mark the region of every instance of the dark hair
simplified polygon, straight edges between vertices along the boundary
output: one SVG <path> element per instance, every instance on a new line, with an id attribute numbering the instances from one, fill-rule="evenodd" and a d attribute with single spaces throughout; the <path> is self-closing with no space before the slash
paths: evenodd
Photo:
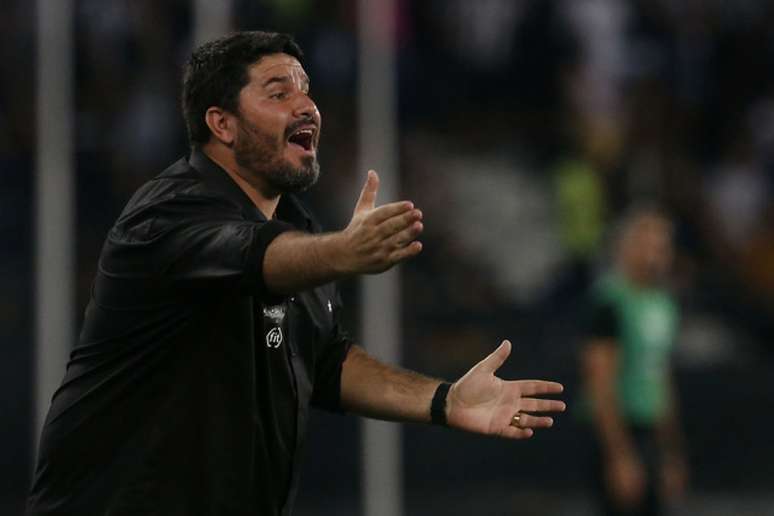
<path id="1" fill-rule="evenodd" d="M 184 68 L 182 91 L 182 110 L 187 130 L 190 145 L 195 148 L 208 141 L 211 133 L 205 121 L 205 114 L 208 108 L 217 106 L 237 114 L 239 92 L 249 81 L 247 69 L 266 55 L 284 53 L 301 60 L 303 54 L 300 48 L 289 34 L 257 31 L 243 31 L 232 33 L 204 44 L 195 49 Z"/>

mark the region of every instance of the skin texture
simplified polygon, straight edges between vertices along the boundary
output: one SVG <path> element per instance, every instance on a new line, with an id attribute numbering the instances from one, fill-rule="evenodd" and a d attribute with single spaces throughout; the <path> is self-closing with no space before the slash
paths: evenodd
<path id="1" fill-rule="evenodd" d="M 209 107 L 204 117 L 212 134 L 210 141 L 203 146 L 203 151 L 217 163 L 221 165 L 268 218 L 272 217 L 281 194 L 297 189 L 282 187 L 281 177 L 296 177 L 295 184 L 304 184 L 303 177 L 316 176 L 321 117 L 319 111 L 309 95 L 309 80 L 297 59 L 285 54 L 273 54 L 262 58 L 248 68 L 249 83 L 240 91 L 238 113 L 233 113 L 216 106 Z M 313 133 L 311 149 L 307 152 L 288 141 L 289 134 L 300 128 L 310 128 Z"/>
<path id="2" fill-rule="evenodd" d="M 320 113 L 309 95 L 309 80 L 297 59 L 285 54 L 273 54 L 262 58 L 248 69 L 250 80 L 239 95 L 239 113 L 231 113 L 214 105 L 207 110 L 206 121 L 213 135 L 202 150 L 229 174 L 267 218 L 272 218 L 281 194 L 298 190 L 299 185 L 311 185 L 318 175 L 317 154 L 321 123 Z M 375 171 L 369 171 L 367 179 L 353 212 L 352 220 L 343 231 L 320 235 L 291 232 L 280 235 L 267 249 L 263 270 L 265 282 L 270 289 L 279 294 L 288 294 L 356 274 L 381 272 L 419 253 L 423 245 L 416 240 L 423 229 L 421 211 L 414 208 L 413 203 L 405 201 L 376 206 L 379 178 Z M 307 128 L 313 131 L 311 150 L 306 151 L 289 142 L 288 137 L 299 128 Z"/>
<path id="3" fill-rule="evenodd" d="M 657 285 L 663 281 L 672 264 L 674 253 L 672 243 L 672 226 L 668 220 L 655 214 L 643 214 L 630 221 L 623 231 L 617 249 L 617 258 L 618 266 L 633 283 L 643 286 Z"/>
<path id="4" fill-rule="evenodd" d="M 619 347 L 614 339 L 591 339 L 584 347 L 581 357 L 581 370 L 586 389 L 593 400 L 593 419 L 597 435 L 602 445 L 606 487 L 619 507 L 624 510 L 638 506 L 645 495 L 648 478 L 641 458 L 638 454 L 617 407 L 616 382 L 619 364 Z M 646 213 L 635 218 L 624 229 L 617 248 L 617 267 L 632 283 L 644 287 L 658 285 L 669 271 L 673 259 L 672 228 L 668 220 L 658 215 Z M 687 467 L 682 451 L 682 438 L 679 430 L 678 411 L 672 386 L 669 406 L 666 416 L 657 424 L 656 431 L 662 455 L 662 469 L 658 479 L 654 479 L 665 500 L 673 499 L 683 494 L 687 485 Z"/>
<path id="5" fill-rule="evenodd" d="M 279 53 L 263 57 L 249 68 L 250 81 L 240 92 L 238 113 L 232 113 L 217 106 L 210 107 L 204 115 L 212 136 L 201 149 L 224 169 L 268 219 L 272 218 L 281 195 L 311 186 L 319 173 L 316 157 L 321 125 L 320 113 L 309 95 L 309 80 L 299 62 L 291 56 Z M 376 205 L 380 177 L 372 169 L 368 174 L 348 226 L 340 231 L 319 235 L 287 231 L 271 242 L 264 255 L 263 272 L 266 285 L 277 294 L 290 294 L 353 275 L 379 273 L 422 252 L 422 244 L 417 240 L 423 229 L 423 213 L 408 200 Z M 450 426 L 472 432 L 517 439 L 532 437 L 534 429 L 551 427 L 553 420 L 541 413 L 563 411 L 565 407 L 562 401 L 537 399 L 533 396 L 561 393 L 561 384 L 536 380 L 508 382 L 493 375 L 510 353 L 510 342 L 504 341 L 502 345 L 454 384 L 447 398 L 447 418 Z M 396 421 L 429 422 L 431 400 L 440 381 L 384 364 L 370 356 L 361 347 L 353 346 L 342 367 L 342 404 L 351 412 L 377 418 Z M 289 137 L 300 128 L 312 131 L 309 148 L 293 144 Z M 521 427 L 511 426 L 511 417 L 520 411 L 531 412 L 521 416 Z"/>
<path id="6" fill-rule="evenodd" d="M 531 437 L 536 429 L 552 427 L 554 420 L 544 413 L 565 411 L 566 406 L 562 401 L 538 397 L 562 393 L 563 387 L 560 383 L 538 380 L 507 381 L 495 376 L 496 371 L 510 355 L 511 343 L 505 340 L 496 350 L 473 367 L 453 385 L 447 398 L 446 408 L 447 422 L 450 427 L 469 432 L 511 439 L 523 439 Z M 353 347 L 344 364 L 342 382 L 342 404 L 346 410 L 363 415 L 393 421 L 430 423 L 430 401 L 440 381 L 381 364 L 359 347 Z M 522 411 L 520 428 L 511 424 L 513 416 Z"/>
<path id="7" fill-rule="evenodd" d="M 314 184 L 319 173 L 317 153 L 321 123 L 321 116 L 316 106 L 309 96 L 309 80 L 298 61 L 291 57 L 279 57 L 269 56 L 250 69 L 250 81 L 240 94 L 240 109 L 237 126 L 238 130 L 234 148 L 235 159 L 240 168 L 261 187 L 264 195 L 271 197 L 284 193 L 303 190 Z M 309 129 L 312 133 L 311 148 L 304 149 L 290 140 L 291 135 L 299 129 Z"/>
<path id="8" fill-rule="evenodd" d="M 541 414 L 548 412 L 562 412 L 566 408 L 564 402 L 548 399 L 542 399 L 537 396 L 554 395 L 563 392 L 563 387 L 560 383 L 538 380 L 528 380 L 506 381 L 494 375 L 511 353 L 511 343 L 506 339 L 494 352 L 477 364 L 452 386 L 449 396 L 447 411 L 447 419 L 451 427 L 471 432 L 513 439 L 522 439 L 532 437 L 535 429 L 551 427 L 554 422 L 552 418 Z M 512 425 L 512 417 L 521 412 L 519 426 Z"/>

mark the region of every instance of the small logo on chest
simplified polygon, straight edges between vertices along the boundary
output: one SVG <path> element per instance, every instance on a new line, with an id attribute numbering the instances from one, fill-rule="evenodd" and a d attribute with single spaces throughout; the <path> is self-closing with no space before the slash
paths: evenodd
<path id="1" fill-rule="evenodd" d="M 272 327 L 266 335 L 266 346 L 270 348 L 276 349 L 282 344 L 283 340 L 283 336 L 282 331 L 280 327 Z"/>
<path id="2" fill-rule="evenodd" d="M 278 349 L 284 340 L 281 327 L 285 318 L 287 311 L 287 307 L 283 304 L 279 304 L 277 305 L 267 306 L 263 308 L 263 315 L 266 325 L 271 327 L 266 334 L 265 339 L 267 348 Z"/>

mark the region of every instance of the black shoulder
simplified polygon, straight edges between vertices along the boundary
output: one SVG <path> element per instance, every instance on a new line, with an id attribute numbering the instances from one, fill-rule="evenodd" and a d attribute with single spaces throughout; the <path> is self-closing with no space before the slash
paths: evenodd
<path id="1" fill-rule="evenodd" d="M 212 217 L 224 219 L 236 219 L 243 218 L 240 207 L 212 188 L 205 182 L 198 171 L 189 165 L 188 161 L 183 157 L 159 175 L 142 185 L 133 195 L 110 231 L 110 238 L 127 241 L 139 241 L 152 237 L 152 227 L 157 230 L 169 223 Z"/>

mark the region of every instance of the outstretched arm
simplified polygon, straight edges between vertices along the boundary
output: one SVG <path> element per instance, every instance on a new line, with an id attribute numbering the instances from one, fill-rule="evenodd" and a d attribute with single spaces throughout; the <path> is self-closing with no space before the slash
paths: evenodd
<path id="1" fill-rule="evenodd" d="M 368 178 L 362 190 L 349 225 L 342 231 L 319 235 L 313 235 L 295 231 L 283 233 L 273 240 L 266 250 L 263 265 L 263 274 L 266 285 L 273 292 L 279 294 L 289 294 L 314 287 L 352 275 L 381 272 L 406 259 L 418 254 L 422 248 L 421 242 L 415 241 L 423 229 L 421 212 L 409 201 L 397 202 L 376 207 L 375 203 L 379 184 L 378 174 L 369 170 Z"/>
<path id="2" fill-rule="evenodd" d="M 446 417 L 449 426 L 470 432 L 516 439 L 532 437 L 534 429 L 552 427 L 553 418 L 539 414 L 547 412 L 561 412 L 566 408 L 562 401 L 533 397 L 539 395 L 560 393 L 564 389 L 560 383 L 536 380 L 505 381 L 494 375 L 512 351 L 510 342 L 505 340 L 494 352 L 477 364 L 451 386 L 446 403 Z M 355 346 L 350 351 L 343 365 L 341 394 L 343 408 L 360 415 L 393 421 L 429 423 L 432 398 L 441 381 L 383 364 L 367 354 L 362 348 Z M 520 415 L 518 426 L 513 423 L 514 415 Z"/>

